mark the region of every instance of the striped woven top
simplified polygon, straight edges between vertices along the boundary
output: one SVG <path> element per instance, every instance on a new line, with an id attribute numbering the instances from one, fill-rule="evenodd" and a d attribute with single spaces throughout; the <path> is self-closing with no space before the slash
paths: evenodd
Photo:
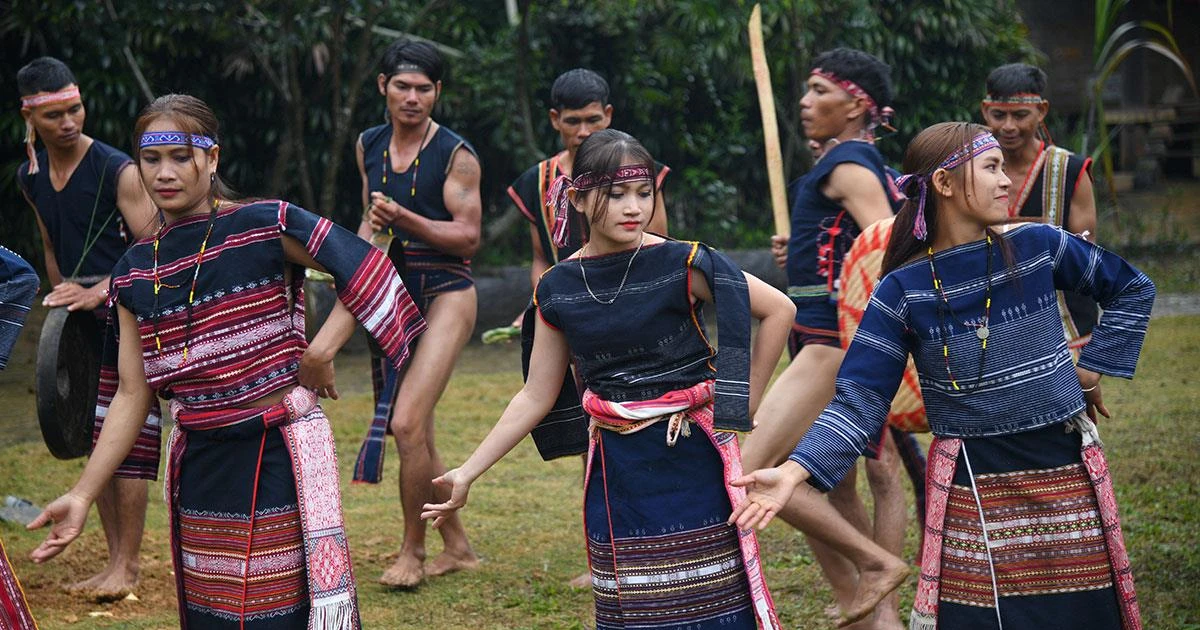
<path id="1" fill-rule="evenodd" d="M 988 248 L 983 240 L 940 251 L 933 258 L 951 308 L 939 324 L 938 305 L 940 298 L 933 285 L 929 259 L 923 257 L 897 269 L 879 281 L 839 372 L 834 398 L 790 456 L 813 474 L 811 484 L 826 490 L 837 484 L 864 449 L 870 436 L 878 435 L 903 374 L 909 352 L 914 357 L 932 433 L 947 437 L 983 437 L 1015 433 L 1061 422 L 1083 411 L 1085 403 L 1057 309 L 1056 290 L 1072 290 L 1096 298 L 1105 312 L 1080 358 L 1079 366 L 1107 375 L 1132 378 L 1142 346 L 1156 289 L 1150 279 L 1118 256 L 1058 228 L 1040 224 L 1025 224 L 1002 235 L 1014 253 L 1013 267 L 1006 267 L 999 245 L 990 248 L 993 258 L 992 301 L 985 361 L 981 366 L 981 342 L 976 333 L 983 318 Z M 939 327 L 948 330 L 948 364 Z M 960 388 L 951 384 L 950 370 Z"/>
<path id="2" fill-rule="evenodd" d="M 156 311 L 154 305 L 154 237 L 137 242 L 119 261 L 113 273 L 114 300 L 137 316 L 147 381 L 163 398 L 174 398 L 190 410 L 214 410 L 246 404 L 283 387 L 296 384 L 300 358 L 307 347 L 304 329 L 303 268 L 291 267 L 285 259 L 282 235 L 294 237 L 334 277 L 339 299 L 378 342 L 386 354 L 398 367 L 407 359 L 414 339 L 426 325 L 387 257 L 365 241 L 328 220 L 281 201 L 263 201 L 221 210 L 215 219 L 197 278 L 189 326 L 187 302 L 200 246 L 208 226 L 208 215 L 184 218 L 165 227 L 160 234 L 158 265 L 162 285 Z M 187 361 L 182 360 L 185 343 L 188 350 Z"/>

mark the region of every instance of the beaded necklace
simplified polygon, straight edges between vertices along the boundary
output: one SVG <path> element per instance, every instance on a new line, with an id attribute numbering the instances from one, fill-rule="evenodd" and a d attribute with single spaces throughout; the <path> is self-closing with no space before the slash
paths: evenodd
<path id="1" fill-rule="evenodd" d="M 961 389 L 950 367 L 948 348 L 949 328 L 945 320 L 947 311 L 952 320 L 958 319 L 951 306 L 944 289 L 944 285 L 937 273 L 934 261 L 934 252 L 931 245 L 928 249 L 928 256 L 934 287 L 938 292 L 940 300 L 937 305 L 938 325 L 938 332 L 941 337 L 943 346 L 943 356 L 948 377 L 955 391 Z M 987 346 L 987 341 L 990 334 L 989 330 L 992 282 L 992 257 L 991 253 L 992 237 L 989 232 L 986 236 L 986 245 L 987 267 L 984 316 L 982 322 L 975 326 L 977 338 L 981 341 L 981 350 L 977 382 L 982 378 Z"/>
<path id="2" fill-rule="evenodd" d="M 211 234 L 219 206 L 219 202 L 214 199 L 205 234 L 196 257 L 192 279 L 188 297 L 184 344 L 182 352 L 182 360 L 181 365 L 186 363 L 188 359 L 188 350 L 190 342 L 190 332 L 195 294 L 199 271 L 203 261 L 207 243 Z M 160 237 L 166 223 L 162 223 L 155 234 L 153 245 L 153 267 L 152 271 L 154 299 L 152 321 L 157 352 L 162 353 L 161 341 L 157 323 L 159 302 L 159 296 L 162 286 L 171 289 L 181 288 L 181 284 L 172 285 L 162 282 L 159 273 L 159 262 L 158 258 Z"/>

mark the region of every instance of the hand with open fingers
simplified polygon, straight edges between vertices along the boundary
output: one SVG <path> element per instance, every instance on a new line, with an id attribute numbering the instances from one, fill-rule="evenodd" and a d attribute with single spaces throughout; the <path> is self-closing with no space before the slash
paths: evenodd
<path id="1" fill-rule="evenodd" d="M 756 470 L 733 481 L 732 485 L 747 488 L 747 496 L 733 511 L 727 522 L 735 525 L 740 531 L 756 527 L 761 530 L 767 525 L 789 500 L 795 488 L 809 477 L 808 471 L 794 462 L 788 461 L 778 467 Z"/>
<path id="2" fill-rule="evenodd" d="M 330 398 L 337 400 L 339 396 L 335 386 L 335 373 L 332 359 L 322 359 L 317 357 L 311 346 L 302 356 L 297 377 L 300 384 L 310 389 L 321 398 Z"/>
<path id="3" fill-rule="evenodd" d="M 447 501 L 437 504 L 428 503 L 423 506 L 421 516 L 423 520 L 433 519 L 433 527 L 438 528 L 444 520 L 466 504 L 472 480 L 468 479 L 461 469 L 456 468 L 434 479 L 433 484 L 441 488 L 450 490 L 450 497 Z"/>
<path id="4" fill-rule="evenodd" d="M 47 537 L 29 556 L 36 563 L 41 563 L 54 558 L 81 534 L 92 502 L 69 492 L 51 503 L 26 527 L 30 530 L 34 530 L 54 522 Z"/>
<path id="5" fill-rule="evenodd" d="M 771 250 L 776 266 L 782 269 L 786 267 L 787 257 L 787 253 L 788 237 L 780 235 L 773 235 L 771 238 Z"/>

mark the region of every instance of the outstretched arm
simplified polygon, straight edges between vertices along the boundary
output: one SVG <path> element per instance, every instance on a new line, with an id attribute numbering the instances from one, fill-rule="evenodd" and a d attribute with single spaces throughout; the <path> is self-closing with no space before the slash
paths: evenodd
<path id="1" fill-rule="evenodd" d="M 422 513 L 422 519 L 434 519 L 433 525 L 437 527 L 451 514 L 465 505 L 470 487 L 477 478 L 489 469 L 521 441 L 551 409 L 559 393 L 563 377 L 568 365 L 568 348 L 564 334 L 537 318 L 529 375 L 525 385 L 513 398 L 494 427 L 469 458 L 458 468 L 451 470 L 434 480 L 435 484 L 450 488 L 450 500 L 439 504 L 425 504 Z"/>
<path id="2" fill-rule="evenodd" d="M 93 452 L 79 480 L 71 490 L 48 505 L 43 512 L 28 525 L 28 529 L 37 529 L 53 521 L 53 526 L 45 541 L 31 553 L 31 558 L 38 563 L 54 558 L 81 533 L 91 504 L 132 448 L 149 411 L 154 395 L 146 380 L 139 333 L 135 316 L 122 306 L 117 306 L 121 334 L 118 362 L 119 383 Z"/>

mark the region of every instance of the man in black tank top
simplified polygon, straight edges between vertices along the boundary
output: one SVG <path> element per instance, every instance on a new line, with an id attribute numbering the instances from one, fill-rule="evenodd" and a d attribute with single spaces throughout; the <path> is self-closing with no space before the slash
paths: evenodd
<path id="1" fill-rule="evenodd" d="M 995 68 L 987 78 L 987 95 L 981 104 L 982 116 L 1000 144 L 1004 156 L 1006 173 L 1011 178 L 1015 194 L 1011 195 L 1009 214 L 1013 217 L 1027 217 L 1061 227 L 1095 243 L 1097 217 L 1091 172 L 1092 161 L 1053 144 L 1044 123 L 1050 104 L 1043 96 L 1047 82 L 1045 71 L 1031 65 L 1015 63 Z M 1075 292 L 1061 292 L 1060 303 L 1071 348 L 1076 352 L 1087 342 L 1098 319 L 1098 307 L 1094 300 Z"/>
<path id="2" fill-rule="evenodd" d="M 390 257 L 398 263 L 405 284 L 421 307 L 428 326 L 398 384 L 388 426 L 400 454 L 400 490 L 405 532 L 399 557 L 380 579 L 383 585 L 399 588 L 415 588 L 424 578 L 476 567 L 479 563 L 459 519 L 448 519 L 439 529 L 445 550 L 425 567 L 426 524 L 420 517 L 423 504 L 449 498 L 432 485 L 432 479 L 447 471 L 433 443 L 434 408 L 448 382 L 458 356 L 472 334 L 476 315 L 476 294 L 468 261 L 479 246 L 481 228 L 480 163 L 471 145 L 431 117 L 442 88 L 443 63 L 436 49 L 428 43 L 401 39 L 393 43 L 384 53 L 376 84 L 387 106 L 387 123 L 362 133 L 357 144 L 357 159 L 363 183 L 362 200 L 367 210 L 358 234 L 388 249 Z"/>
<path id="3" fill-rule="evenodd" d="M 130 243 L 151 233 L 155 226 L 154 209 L 129 156 L 82 133 L 86 113 L 74 75 L 61 61 L 46 56 L 30 62 L 18 72 L 17 80 L 22 99 L 22 115 L 26 122 L 29 160 L 19 166 L 17 184 L 35 212 L 43 241 L 46 272 L 53 289 L 43 300 L 44 306 L 93 311 L 106 305 L 110 271 Z M 98 600 L 118 599 L 131 592 L 138 582 L 139 558 L 148 491 L 147 479 L 154 479 L 158 471 L 123 467 L 97 499 L 97 508 L 105 531 L 109 554 L 108 566 L 98 574 L 68 587 Z M 155 449 L 161 425 L 155 409 L 142 433 Z M 45 149 L 34 153 L 34 138 L 41 137 Z"/>

